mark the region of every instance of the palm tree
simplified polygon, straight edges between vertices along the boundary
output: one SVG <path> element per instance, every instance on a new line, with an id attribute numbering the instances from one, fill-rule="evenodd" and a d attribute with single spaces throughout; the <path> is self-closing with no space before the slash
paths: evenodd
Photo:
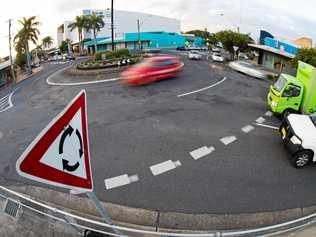
<path id="1" fill-rule="evenodd" d="M 38 36 L 40 33 L 37 27 L 41 24 L 36 20 L 36 16 L 33 16 L 29 18 L 22 17 L 24 18 L 18 22 L 22 25 L 22 29 L 18 32 L 14 38 L 14 41 L 16 44 L 20 49 L 25 51 L 27 58 L 27 64 L 28 72 L 31 73 L 31 66 L 29 50 L 29 41 L 36 45 L 38 38 Z"/>
<path id="2" fill-rule="evenodd" d="M 42 39 L 42 44 L 41 44 L 44 49 L 46 49 L 50 48 L 53 44 L 53 42 L 54 42 L 52 37 L 51 36 L 47 36 Z"/>
<path id="3" fill-rule="evenodd" d="M 83 29 L 88 29 L 88 17 L 83 15 L 81 16 L 76 16 L 75 21 L 72 23 L 68 25 L 68 29 L 69 27 L 71 32 L 72 31 L 76 28 L 77 28 L 79 40 L 79 51 L 81 55 L 83 50 L 82 39 L 83 41 L 82 36 Z"/>
<path id="4" fill-rule="evenodd" d="M 94 51 L 96 54 L 97 50 L 96 33 L 100 31 L 104 26 L 105 24 L 103 20 L 103 17 L 95 14 L 94 12 L 93 14 L 88 16 L 88 27 L 89 31 L 91 28 L 93 32 L 94 42 Z"/>

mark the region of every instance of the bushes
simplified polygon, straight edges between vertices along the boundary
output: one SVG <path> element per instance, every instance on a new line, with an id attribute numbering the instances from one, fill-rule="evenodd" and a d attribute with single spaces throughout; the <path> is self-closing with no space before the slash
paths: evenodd
<path id="1" fill-rule="evenodd" d="M 16 55 L 16 59 L 15 61 L 16 65 L 18 65 L 21 69 L 27 62 L 26 54 L 24 53 L 19 53 Z"/>
<path id="2" fill-rule="evenodd" d="M 131 57 L 129 50 L 124 48 L 125 49 L 114 50 L 116 51 L 99 52 L 95 54 L 95 58 L 96 60 L 113 59 L 117 59 Z"/>

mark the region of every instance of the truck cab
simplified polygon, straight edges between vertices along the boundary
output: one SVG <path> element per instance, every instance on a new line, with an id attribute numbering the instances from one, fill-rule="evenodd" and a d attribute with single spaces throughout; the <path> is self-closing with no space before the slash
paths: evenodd
<path id="1" fill-rule="evenodd" d="M 270 87 L 269 92 L 267 98 L 269 108 L 270 106 L 271 111 L 277 114 L 299 113 L 306 114 L 311 114 L 316 112 L 316 68 L 311 65 L 305 63 L 300 61 L 298 65 L 296 77 L 289 75 L 285 74 L 281 74 L 277 81 L 272 85 Z"/>
<path id="2" fill-rule="evenodd" d="M 300 110 L 301 103 L 304 91 L 304 85 L 294 77 L 290 75 L 285 74 L 281 74 L 277 81 L 272 85 L 270 87 L 267 100 L 268 100 L 268 104 L 272 112 L 276 114 L 284 114 L 288 112 L 290 113 L 297 112 Z"/>

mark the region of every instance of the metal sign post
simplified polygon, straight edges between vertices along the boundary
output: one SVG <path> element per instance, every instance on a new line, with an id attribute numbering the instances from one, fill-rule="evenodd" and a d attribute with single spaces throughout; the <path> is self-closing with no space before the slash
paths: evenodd
<path id="1" fill-rule="evenodd" d="M 86 193 L 88 197 L 94 204 L 97 210 L 105 221 L 107 223 L 111 225 L 113 225 L 113 222 L 108 213 L 106 209 L 100 202 L 96 195 L 95 191 L 91 191 L 93 192 L 86 192 Z M 120 236 L 124 236 L 120 231 L 114 228 L 112 228 L 115 234 L 119 235 Z"/>

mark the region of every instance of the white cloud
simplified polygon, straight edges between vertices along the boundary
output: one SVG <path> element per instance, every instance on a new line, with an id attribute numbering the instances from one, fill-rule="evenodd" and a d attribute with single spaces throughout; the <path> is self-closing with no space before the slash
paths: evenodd
<path id="1" fill-rule="evenodd" d="M 305 0 L 303 4 L 295 0 L 278 1 L 272 0 L 197 0 L 193 1 L 175 0 L 121 0 L 119 1 L 114 1 L 116 9 L 151 13 L 181 19 L 183 30 L 188 30 L 196 28 L 202 29 L 206 27 L 211 31 L 216 31 L 229 28 L 235 30 L 237 25 L 241 25 L 241 32 L 251 32 L 252 36 L 257 37 L 259 30 L 264 29 L 271 31 L 271 33 L 288 38 L 293 38 L 303 36 L 309 36 L 316 40 L 316 34 L 310 29 L 314 29 L 316 25 L 316 19 L 314 16 L 314 9 L 316 9 L 316 2 L 312 0 Z M 81 13 L 81 10 L 85 8 L 106 8 L 110 7 L 110 0 L 57 0 L 51 1 L 31 0 L 25 1 L 15 0 L 11 0 L 2 5 L 0 20 L 0 56 L 8 55 L 7 44 L 7 24 L 5 21 L 10 18 L 15 19 L 13 30 L 15 33 L 18 29 L 17 19 L 27 16 L 37 15 L 42 24 L 40 28 L 42 36 L 50 35 L 56 38 L 56 27 L 64 20 L 68 20 Z"/>

